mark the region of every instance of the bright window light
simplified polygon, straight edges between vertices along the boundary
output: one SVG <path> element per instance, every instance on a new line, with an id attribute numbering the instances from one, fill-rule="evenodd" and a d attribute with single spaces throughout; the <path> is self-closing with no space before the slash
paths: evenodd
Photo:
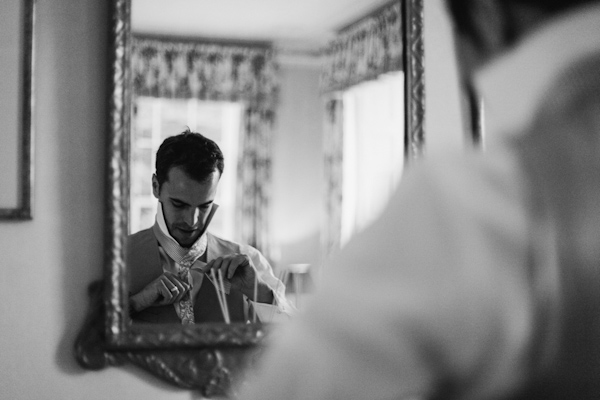
<path id="1" fill-rule="evenodd" d="M 344 93 L 343 102 L 344 106 L 343 173 L 342 225 L 341 242 L 342 246 L 356 233 L 363 229 L 380 215 L 399 182 L 404 163 L 404 83 L 403 72 L 383 75 L 379 79 L 354 86 Z"/>

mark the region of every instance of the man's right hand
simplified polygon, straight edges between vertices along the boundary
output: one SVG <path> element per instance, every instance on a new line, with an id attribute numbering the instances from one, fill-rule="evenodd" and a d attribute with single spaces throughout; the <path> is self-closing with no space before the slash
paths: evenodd
<path id="1" fill-rule="evenodd" d="M 165 272 L 139 292 L 129 297 L 130 307 L 131 312 L 139 312 L 149 307 L 162 306 L 175 303 L 181 299 L 190 289 L 190 285 L 182 280 L 173 273 Z"/>

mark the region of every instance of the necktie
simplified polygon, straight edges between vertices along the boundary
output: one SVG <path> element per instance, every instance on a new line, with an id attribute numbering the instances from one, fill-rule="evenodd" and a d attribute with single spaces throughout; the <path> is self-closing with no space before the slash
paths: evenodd
<path id="1" fill-rule="evenodd" d="M 153 227 L 153 231 L 158 241 L 169 257 L 175 261 L 178 277 L 191 286 L 193 282 L 190 271 L 193 264 L 205 253 L 207 246 L 206 228 L 219 205 L 214 204 L 205 224 L 204 230 L 200 236 L 190 248 L 182 248 L 177 241 L 168 234 L 168 231 L 162 210 L 162 205 L 159 201 L 156 223 Z M 190 290 L 180 300 L 178 304 L 180 317 L 183 324 L 194 324 L 194 319 L 193 302 L 190 295 Z"/>
<path id="2" fill-rule="evenodd" d="M 190 270 L 195 261 L 199 259 L 206 250 L 207 242 L 206 234 L 203 234 L 190 249 L 187 254 L 176 263 L 179 278 L 183 281 L 188 283 L 191 288 L 193 282 Z M 180 316 L 182 324 L 194 324 L 194 318 L 193 303 L 190 295 L 191 289 L 179 300 Z"/>

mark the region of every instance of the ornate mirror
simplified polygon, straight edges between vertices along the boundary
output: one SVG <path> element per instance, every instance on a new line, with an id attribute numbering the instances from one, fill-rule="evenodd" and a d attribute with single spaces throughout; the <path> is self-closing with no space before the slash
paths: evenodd
<path id="1" fill-rule="evenodd" d="M 107 180 L 105 238 L 106 248 L 105 279 L 90 285 L 91 311 L 76 342 L 77 359 L 82 366 L 89 369 L 101 369 L 110 365 L 132 363 L 177 386 L 198 391 L 205 397 L 235 396 L 231 389 L 238 385 L 237 376 L 260 355 L 261 345 L 273 330 L 268 324 L 252 323 L 176 325 L 139 325 L 130 323 L 126 277 L 125 244 L 130 225 L 130 166 L 132 105 L 133 91 L 132 44 L 137 38 L 132 33 L 132 0 L 112 0 L 110 69 L 112 80 L 109 102 L 108 147 L 106 171 Z M 390 18 L 398 20 L 391 24 L 393 36 L 398 38 L 395 46 L 386 44 L 394 55 L 396 66 L 403 71 L 402 92 L 404 161 L 409 162 L 422 154 L 424 146 L 423 120 L 424 116 L 423 45 L 423 0 L 371 1 L 365 0 L 365 4 L 377 4 L 376 9 L 360 16 L 364 26 L 372 23 L 364 18 L 391 5 L 394 9 Z M 351 43 L 352 39 L 341 39 L 331 45 L 325 57 L 329 63 L 346 65 L 332 50 L 342 42 Z M 331 89 L 349 77 L 325 73 L 324 77 Z M 324 103 L 329 111 L 338 106 L 334 96 L 325 97 L 329 99 Z M 347 26 L 338 27 L 341 35 L 352 36 Z M 387 72 L 387 60 L 386 65 L 378 73 Z M 360 67 L 348 65 L 347 70 Z M 346 26 L 356 21 L 344 21 Z"/>

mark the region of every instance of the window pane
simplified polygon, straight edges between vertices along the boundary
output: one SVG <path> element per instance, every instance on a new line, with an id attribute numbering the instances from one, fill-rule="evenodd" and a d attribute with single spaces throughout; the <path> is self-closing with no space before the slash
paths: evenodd
<path id="1" fill-rule="evenodd" d="M 131 145 L 130 234 L 148 228 L 154 223 L 157 201 L 152 194 L 151 177 L 155 170 L 155 157 L 157 149 L 165 138 L 181 133 L 188 128 L 192 131 L 200 133 L 216 142 L 223 152 L 226 166 L 224 173 L 220 180 L 219 187 L 215 201 L 220 207 L 211 223 L 210 231 L 225 238 L 232 237 L 235 231 L 235 209 L 238 149 L 241 127 L 242 103 L 201 101 L 196 99 L 170 99 L 146 97 L 137 97 L 135 106 L 131 132 Z"/>
<path id="2" fill-rule="evenodd" d="M 344 106 L 343 161 L 342 246 L 354 234 L 367 226 L 382 212 L 399 181 L 404 161 L 404 106 L 403 73 L 386 74 L 375 81 L 366 82 L 350 89 L 344 93 L 343 102 Z"/>

